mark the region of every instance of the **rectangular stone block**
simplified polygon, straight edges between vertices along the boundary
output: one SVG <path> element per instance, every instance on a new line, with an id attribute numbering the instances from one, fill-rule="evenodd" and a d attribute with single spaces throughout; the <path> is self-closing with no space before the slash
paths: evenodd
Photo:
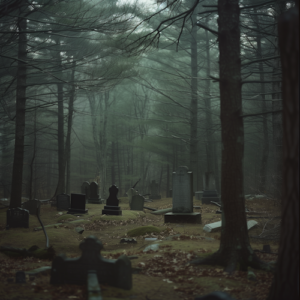
<path id="1" fill-rule="evenodd" d="M 194 223 L 201 224 L 201 213 L 175 213 L 169 212 L 171 213 L 166 213 L 164 216 L 164 222 L 167 223 Z"/>

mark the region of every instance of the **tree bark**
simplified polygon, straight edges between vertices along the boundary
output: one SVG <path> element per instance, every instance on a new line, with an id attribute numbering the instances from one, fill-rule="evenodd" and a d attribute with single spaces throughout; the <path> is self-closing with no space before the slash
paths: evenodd
<path id="1" fill-rule="evenodd" d="M 283 201 L 280 246 L 278 259 L 274 279 L 271 288 L 268 300 L 291 299 L 299 299 L 299 7 L 298 0 L 296 6 L 283 14 L 279 19 L 278 25 L 279 41 L 279 45 L 281 57 L 282 75 L 283 117 Z"/>
<path id="2" fill-rule="evenodd" d="M 225 272 L 232 273 L 238 266 L 242 270 L 247 270 L 247 265 L 256 268 L 261 268 L 267 270 L 271 268 L 268 264 L 261 262 L 255 254 L 250 245 L 246 220 L 243 181 L 244 130 L 243 119 L 240 117 L 242 113 L 241 76 L 239 13 L 240 13 L 239 0 L 218 0 L 218 8 L 219 20 L 218 18 L 219 48 L 220 57 L 219 66 L 220 79 L 219 86 L 220 90 L 221 106 L 222 146 L 221 194 L 222 196 L 222 224 L 220 246 L 219 250 L 211 256 L 203 260 L 196 260 L 192 263 L 199 264 L 217 264 L 225 266 Z"/>
<path id="3" fill-rule="evenodd" d="M 58 167 L 59 175 L 57 187 L 56 194 L 60 194 L 65 193 L 65 157 L 64 134 L 64 107 L 63 100 L 64 102 L 63 91 L 63 83 L 58 81 L 57 85 L 57 89 L 58 111 Z M 56 57 L 60 74 L 61 77 L 62 75 L 62 64 L 60 52 L 60 47 L 59 40 L 57 41 L 58 47 Z"/>
<path id="4" fill-rule="evenodd" d="M 263 143 L 262 155 L 260 168 L 259 185 L 259 192 L 261 193 L 265 193 L 266 187 L 267 172 L 267 168 L 269 152 L 269 140 L 268 131 L 267 116 L 262 116 Z M 262 113 L 266 112 L 267 111 L 265 98 L 265 84 L 263 83 L 264 79 L 264 72 L 263 63 L 261 60 L 259 63 L 260 81 L 263 81 L 260 85 L 261 100 L 261 107 Z M 257 40 L 257 59 L 262 59 L 261 39 L 262 37 L 261 35 L 257 35 L 256 42 Z M 258 25 L 259 24 L 257 15 L 255 15 L 255 19 L 257 24 L 257 30 L 261 30 L 260 29 Z M 256 8 L 253 12 L 257 13 Z"/>
<path id="5" fill-rule="evenodd" d="M 192 22 L 191 37 L 191 41 L 190 39 L 191 45 L 191 92 L 190 115 L 190 164 L 189 169 L 194 173 L 193 180 L 193 185 L 194 191 L 197 190 L 198 185 L 197 172 L 197 153 L 198 155 L 197 146 L 198 142 L 197 139 L 198 105 L 198 98 L 197 94 L 198 90 L 198 78 L 197 80 L 198 72 L 197 45 L 197 24 L 196 26 L 197 18 L 196 20 L 197 14 L 197 10 L 196 8 L 191 17 Z M 193 5 L 195 1 L 191 1 L 191 5 Z"/>
<path id="6" fill-rule="evenodd" d="M 11 189 L 10 202 L 10 208 L 21 207 L 22 189 L 23 170 L 24 150 L 25 117 L 26 99 L 26 87 L 27 71 L 27 67 L 26 63 L 22 63 L 27 61 L 27 34 L 25 33 L 27 28 L 27 21 L 25 17 L 21 15 L 18 19 L 18 28 L 19 32 L 18 41 L 18 60 L 19 58 L 17 69 L 16 104 L 15 131 L 14 161 L 13 163 L 12 182 L 14 188 Z"/>
<path id="7" fill-rule="evenodd" d="M 75 92 L 75 84 L 73 84 L 71 88 L 69 100 L 68 115 L 68 126 L 66 139 L 65 156 L 66 154 L 65 161 L 67 167 L 66 178 L 66 193 L 70 195 L 70 174 L 71 154 L 71 146 L 70 142 L 71 140 L 71 136 L 73 117 L 74 108 Z M 74 83 L 75 75 L 76 62 L 74 59 L 72 66 L 72 70 L 71 77 L 70 81 Z"/>

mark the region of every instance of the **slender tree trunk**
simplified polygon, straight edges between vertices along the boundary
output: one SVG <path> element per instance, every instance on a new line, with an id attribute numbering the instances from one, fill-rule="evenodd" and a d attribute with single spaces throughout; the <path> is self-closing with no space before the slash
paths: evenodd
<path id="1" fill-rule="evenodd" d="M 58 169 L 59 173 L 57 189 L 56 194 L 60 194 L 65 193 L 65 158 L 64 135 L 64 105 L 63 100 L 64 102 L 63 91 L 63 85 L 62 81 L 57 83 L 58 113 Z M 62 64 L 60 52 L 60 49 L 57 50 L 56 58 L 58 62 L 58 67 L 60 71 L 60 75 L 62 76 Z M 57 41 L 58 45 L 59 45 L 60 41 Z"/>
<path id="2" fill-rule="evenodd" d="M 189 168 L 193 173 L 193 187 L 194 191 L 197 190 L 198 184 L 197 172 L 196 168 L 197 164 L 197 153 L 198 155 L 197 146 L 198 143 L 197 138 L 197 131 L 198 109 L 198 98 L 197 94 L 198 90 L 198 82 L 197 78 L 198 74 L 198 70 L 197 47 L 197 24 L 196 26 L 197 18 L 196 20 L 197 14 L 197 8 L 193 13 L 191 18 L 192 22 L 191 39 L 191 92 L 190 115 L 190 154 L 189 152 L 190 158 L 190 164 Z M 191 1 L 191 5 L 193 5 L 195 1 Z"/>
<path id="3" fill-rule="evenodd" d="M 14 157 L 12 177 L 12 183 L 14 184 L 14 188 L 11 189 L 10 204 L 10 208 L 21 207 L 23 170 L 24 150 L 25 117 L 26 99 L 26 87 L 27 71 L 27 67 L 26 63 L 22 63 L 27 61 L 27 35 L 25 32 L 27 28 L 27 20 L 23 17 L 20 16 L 18 19 L 18 28 L 19 32 L 18 39 L 18 59 L 19 59 L 17 68 L 16 105 L 15 130 L 15 138 Z"/>
<path id="4" fill-rule="evenodd" d="M 34 116 L 34 122 L 33 139 L 33 151 L 32 158 L 30 162 L 30 170 L 29 187 L 29 196 L 28 194 L 29 199 L 35 199 L 35 195 L 33 198 L 33 193 L 32 189 L 33 185 L 33 168 L 36 155 L 36 111 L 35 109 Z M 34 192 L 35 194 L 35 191 Z"/>
<path id="5" fill-rule="evenodd" d="M 166 197 L 170 197 L 170 167 L 168 163 L 167 166 L 167 175 L 166 190 Z"/>
<path id="6" fill-rule="evenodd" d="M 273 176 L 273 186 L 275 197 L 281 201 L 282 199 L 282 175 L 283 165 L 282 158 L 283 154 L 282 141 L 283 132 L 282 127 L 282 114 L 279 112 L 275 112 L 272 114 L 273 136 L 274 164 L 275 168 Z M 275 19 L 276 25 L 278 16 L 284 11 L 286 3 L 281 0 L 277 0 L 275 6 Z M 282 99 L 280 83 L 274 82 L 272 85 L 273 94 L 272 92 L 272 99 Z M 275 58 L 274 63 L 272 79 L 275 81 L 280 79 L 279 75 L 280 69 L 280 60 Z M 272 101 L 272 107 L 273 111 L 277 111 L 282 109 L 282 101 Z M 277 46 L 277 39 L 275 39 L 275 51 L 274 55 L 279 55 L 279 50 Z M 275 24 L 275 33 L 277 36 L 277 27 Z"/>
<path id="7" fill-rule="evenodd" d="M 280 246 L 278 259 L 274 279 L 270 291 L 268 300 L 295 299 L 299 299 L 299 3 L 297 0 L 295 7 L 286 12 L 279 18 L 278 27 L 282 72 L 283 120 L 283 201 Z"/>
<path id="8" fill-rule="evenodd" d="M 243 181 L 244 130 L 243 119 L 240 117 L 242 113 L 241 76 L 240 41 L 239 0 L 218 0 L 218 12 L 219 16 L 218 23 L 220 61 L 219 62 L 220 74 L 219 85 L 220 89 L 221 107 L 222 145 L 222 168 L 221 172 L 222 216 L 222 223 L 220 247 L 217 252 L 203 260 L 197 260 L 193 263 L 202 264 L 217 264 L 225 266 L 225 271 L 231 273 L 239 266 L 241 270 L 247 270 L 247 265 L 256 268 L 270 269 L 269 265 L 260 261 L 253 251 L 250 245 L 246 220 Z"/>
<path id="9" fill-rule="evenodd" d="M 66 154 L 65 162 L 67 166 L 66 179 L 66 193 L 70 195 L 70 177 L 71 157 L 71 136 L 73 117 L 74 108 L 75 92 L 75 84 L 73 84 L 71 88 L 69 100 L 68 115 L 68 127 L 67 131 L 65 152 Z M 74 59 L 72 66 L 71 80 L 70 81 L 74 83 L 75 75 L 76 62 Z"/>
<path id="10" fill-rule="evenodd" d="M 259 185 L 259 192 L 261 193 L 265 193 L 266 187 L 267 171 L 267 167 L 269 152 L 269 140 L 268 131 L 267 116 L 262 115 L 263 143 L 263 148 L 260 168 Z M 262 112 L 266 112 L 265 89 L 265 85 L 263 82 L 264 80 L 264 73 L 263 62 L 260 62 L 259 64 L 260 80 L 262 83 L 260 83 L 261 103 Z M 258 35 L 256 40 L 257 42 L 257 58 L 260 59 L 262 58 L 261 41 L 261 37 L 262 36 Z M 257 24 L 258 24 L 258 19 L 256 15 Z M 258 31 L 260 28 L 257 26 Z M 256 14 L 256 9 L 255 12 Z"/>

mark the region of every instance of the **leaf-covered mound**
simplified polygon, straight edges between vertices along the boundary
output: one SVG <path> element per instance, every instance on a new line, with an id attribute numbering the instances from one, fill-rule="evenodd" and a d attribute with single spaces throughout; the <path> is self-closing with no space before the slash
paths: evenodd
<path id="1" fill-rule="evenodd" d="M 131 237 L 140 236 L 150 233 L 159 233 L 163 230 L 157 227 L 153 226 L 143 226 L 131 230 L 127 232 L 127 235 Z"/>

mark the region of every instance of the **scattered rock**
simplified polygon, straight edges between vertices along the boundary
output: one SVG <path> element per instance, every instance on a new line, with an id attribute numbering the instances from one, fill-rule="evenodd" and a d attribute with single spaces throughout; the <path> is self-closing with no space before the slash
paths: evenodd
<path id="1" fill-rule="evenodd" d="M 159 248 L 159 244 L 151 244 L 153 245 L 148 245 L 143 251 L 143 252 L 147 252 L 151 250 L 153 251 L 157 251 Z"/>
<path id="2" fill-rule="evenodd" d="M 248 271 L 247 276 L 248 280 L 256 281 L 257 279 L 255 273 L 252 271 Z"/>
<path id="3" fill-rule="evenodd" d="M 80 234 L 82 234 L 84 232 L 84 228 L 80 227 L 75 227 L 75 231 Z"/>
<path id="4" fill-rule="evenodd" d="M 136 239 L 134 238 L 122 238 L 120 241 L 120 243 L 137 243 Z"/>

